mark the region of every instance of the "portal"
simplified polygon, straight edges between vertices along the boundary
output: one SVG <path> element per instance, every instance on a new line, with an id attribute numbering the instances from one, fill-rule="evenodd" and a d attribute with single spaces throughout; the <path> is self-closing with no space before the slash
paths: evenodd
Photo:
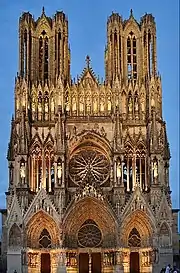
<path id="1" fill-rule="evenodd" d="M 89 257 L 88 253 L 80 253 L 79 256 L 79 273 L 89 273 Z"/>
<path id="2" fill-rule="evenodd" d="M 41 256 L 41 273 L 51 273 L 51 269 L 50 254 L 48 253 L 42 253 Z"/>
<path id="3" fill-rule="evenodd" d="M 140 272 L 139 263 L 139 253 L 137 252 L 131 252 L 130 255 L 130 273 L 138 273 Z"/>
<path id="4" fill-rule="evenodd" d="M 91 262 L 92 273 L 101 273 L 101 253 L 92 253 L 92 264 Z"/>
<path id="5" fill-rule="evenodd" d="M 91 272 L 94 273 L 101 273 L 101 253 L 91 253 Z M 81 253 L 79 256 L 79 273 L 89 273 L 89 254 L 87 253 Z"/>

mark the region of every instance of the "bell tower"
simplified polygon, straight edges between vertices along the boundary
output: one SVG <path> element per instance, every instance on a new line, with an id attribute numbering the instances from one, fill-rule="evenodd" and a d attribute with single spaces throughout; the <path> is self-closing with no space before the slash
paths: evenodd
<path id="1" fill-rule="evenodd" d="M 70 51 L 68 47 L 68 22 L 66 17 L 63 12 L 57 12 L 53 18 L 47 17 L 43 8 L 41 16 L 36 22 L 29 12 L 23 13 L 19 21 L 19 76 L 24 77 L 32 82 L 40 81 L 44 83 L 48 81 L 54 82 L 57 77 L 63 76 L 64 80 L 69 81 L 70 73 Z"/>
<path id="2" fill-rule="evenodd" d="M 156 75 L 156 27 L 155 23 L 154 18 L 151 14 L 145 14 L 141 19 L 140 23 L 136 22 L 131 9 L 129 20 L 123 20 L 121 16 L 117 13 L 113 13 L 108 19 L 107 26 L 107 44 L 105 52 L 105 69 L 106 81 L 110 82 L 117 77 L 126 80 L 142 81 L 142 78 L 154 76 Z"/>
<path id="3" fill-rule="evenodd" d="M 12 194 L 15 189 L 22 209 L 26 211 L 30 197 L 29 193 L 35 194 L 42 188 L 50 193 L 54 192 L 55 182 L 62 180 L 64 173 L 62 169 L 62 153 L 64 140 L 63 117 L 63 113 L 65 106 L 65 100 L 64 87 L 70 83 L 70 52 L 68 44 L 68 21 L 64 13 L 58 10 L 52 18 L 46 16 L 44 8 L 41 15 L 37 20 L 28 12 L 23 13 L 19 20 L 19 71 L 15 80 L 15 114 L 12 119 L 11 128 L 11 135 L 8 149 L 9 175 L 9 192 L 7 196 L 8 207 L 11 203 Z M 58 176 L 53 173 L 58 170 Z"/>

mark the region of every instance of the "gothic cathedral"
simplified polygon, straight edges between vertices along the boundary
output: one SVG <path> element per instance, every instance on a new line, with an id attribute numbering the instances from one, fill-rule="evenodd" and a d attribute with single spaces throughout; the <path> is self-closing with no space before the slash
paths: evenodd
<path id="1" fill-rule="evenodd" d="M 105 52 L 105 79 L 100 81 L 93 71 L 89 56 L 86 57 L 86 66 L 77 80 L 71 78 L 70 71 L 71 60 L 68 39 L 68 20 L 63 12 L 56 12 L 53 18 L 47 17 L 43 8 L 41 16 L 36 21 L 29 12 L 23 13 L 19 21 L 19 71 L 15 80 L 15 111 L 11 124 L 11 132 L 7 158 L 9 166 L 9 185 L 6 193 L 7 209 L 1 210 L 3 221 L 2 257 L 8 273 L 54 273 L 62 272 L 75 273 L 110 273 L 114 272 L 139 273 L 157 273 L 167 263 L 173 264 L 173 257 L 177 252 L 177 244 L 178 240 L 177 225 L 178 210 L 172 209 L 169 173 L 170 150 L 166 132 L 166 124 L 162 116 L 162 93 L 161 78 L 157 72 L 156 39 L 156 25 L 152 14 L 145 14 L 137 23 L 132 12 L 126 21 L 118 13 L 112 13 L 107 22 L 107 42 Z"/>

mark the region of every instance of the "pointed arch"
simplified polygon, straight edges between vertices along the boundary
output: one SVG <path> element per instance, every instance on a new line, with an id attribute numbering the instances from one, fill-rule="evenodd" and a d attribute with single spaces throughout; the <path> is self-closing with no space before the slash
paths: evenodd
<path id="1" fill-rule="evenodd" d="M 171 234 L 169 226 L 166 222 L 163 222 L 160 227 L 159 235 L 160 247 L 166 247 L 171 245 Z"/>
<path id="2" fill-rule="evenodd" d="M 19 246 L 20 247 L 22 243 L 22 240 L 21 231 L 19 227 L 15 222 L 11 227 L 9 231 L 9 247 L 15 247 Z"/>
<path id="3" fill-rule="evenodd" d="M 105 244 L 106 239 L 110 236 L 114 237 L 115 240 L 117 240 L 116 236 L 117 232 L 117 222 L 108 205 L 101 201 L 95 198 L 89 197 L 84 197 L 86 198 L 82 199 L 74 204 L 66 213 L 63 222 L 63 228 L 66 236 L 71 237 L 73 237 L 76 241 L 77 243 L 77 234 L 80 229 L 86 221 L 90 219 L 95 222 L 101 231 L 102 232 L 103 244 Z"/>
<path id="4" fill-rule="evenodd" d="M 53 145 L 54 141 L 52 135 L 49 133 L 46 138 L 45 142 L 44 149 L 45 171 L 44 177 L 45 183 L 44 187 L 45 187 L 47 192 L 52 192 L 54 191 L 55 175 L 54 157 L 54 150 Z"/>
<path id="5" fill-rule="evenodd" d="M 43 240 L 43 236 L 40 235 L 49 235 L 48 240 L 51 239 L 51 247 L 55 247 L 59 245 L 60 241 L 60 231 L 57 224 L 56 223 L 52 217 L 43 211 L 39 211 L 30 218 L 26 226 L 27 242 L 27 246 L 33 248 L 39 248 L 39 239 L 42 238 Z M 43 232 L 43 230 L 46 230 L 46 232 Z"/>
<path id="6" fill-rule="evenodd" d="M 36 134 L 33 139 L 32 141 L 32 145 L 30 149 L 30 169 L 29 176 L 30 186 L 32 190 L 33 191 L 37 191 L 41 185 L 42 171 L 42 143 L 40 138 L 38 134 Z"/>
<path id="7" fill-rule="evenodd" d="M 130 235 L 132 230 L 134 231 L 137 230 L 138 232 L 139 233 L 134 233 L 139 236 L 141 240 L 141 246 L 147 246 L 151 243 L 152 237 L 153 231 L 154 233 L 155 226 L 154 224 L 148 216 L 144 211 L 136 210 L 131 213 L 127 214 L 126 218 L 123 220 L 122 229 L 122 239 L 126 247 L 127 245 L 128 247 L 129 235 Z"/>

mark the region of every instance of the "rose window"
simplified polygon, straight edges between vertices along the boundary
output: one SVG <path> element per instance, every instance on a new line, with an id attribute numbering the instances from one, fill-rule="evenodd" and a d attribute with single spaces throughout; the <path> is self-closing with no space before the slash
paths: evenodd
<path id="1" fill-rule="evenodd" d="M 81 183 L 88 173 L 90 174 L 93 179 L 101 184 L 102 184 L 107 181 L 108 177 L 109 179 L 109 174 L 110 166 L 109 162 L 105 155 L 104 155 L 100 152 L 98 150 L 94 151 L 96 150 L 86 149 L 88 150 L 82 150 L 78 152 L 74 155 L 70 161 L 69 166 L 69 174 L 72 181 L 77 184 Z"/>
<path id="2" fill-rule="evenodd" d="M 96 247 L 100 246 L 102 239 L 101 231 L 99 229 L 95 222 L 91 220 L 88 220 L 83 224 L 78 233 L 78 243 L 80 247 Z"/>

